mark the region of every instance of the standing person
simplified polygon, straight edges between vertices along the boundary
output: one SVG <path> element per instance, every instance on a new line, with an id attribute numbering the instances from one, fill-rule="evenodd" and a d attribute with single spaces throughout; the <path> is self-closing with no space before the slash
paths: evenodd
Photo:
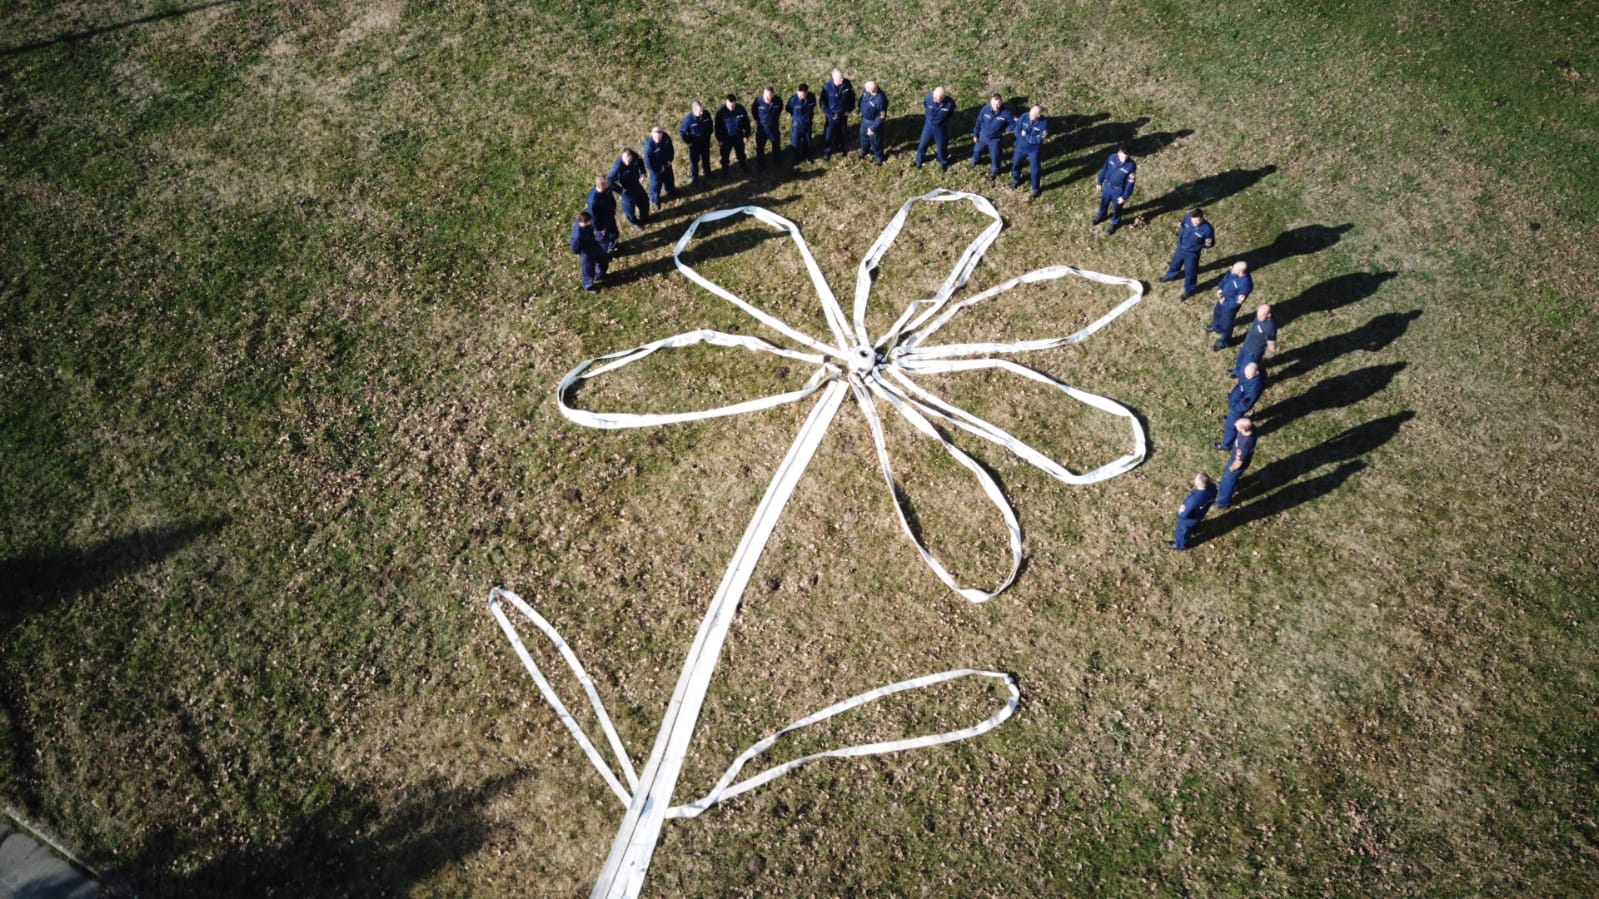
<path id="1" fill-rule="evenodd" d="M 748 113 L 737 100 L 736 95 L 731 93 L 726 96 L 723 106 L 718 109 L 715 115 L 715 130 L 720 150 L 721 171 L 725 174 L 729 166 L 730 154 L 737 156 L 741 171 L 747 172 L 745 145 L 751 131 Z"/>
<path id="2" fill-rule="evenodd" d="M 1229 451 L 1234 449 L 1236 436 L 1236 423 L 1249 413 L 1257 402 L 1267 382 L 1263 368 L 1257 362 L 1250 362 L 1245 366 L 1244 375 L 1229 394 L 1227 412 L 1224 418 L 1223 440 L 1213 445 L 1218 450 Z"/>
<path id="3" fill-rule="evenodd" d="M 1196 474 L 1193 483 L 1194 489 L 1190 491 L 1177 511 L 1176 524 L 1172 540 L 1167 541 L 1166 545 L 1169 549 L 1181 551 L 1189 548 L 1189 537 L 1192 531 L 1206 515 L 1217 497 L 1217 488 L 1207 474 L 1203 472 Z"/>
<path id="4" fill-rule="evenodd" d="M 571 251 L 579 256 L 582 290 L 589 292 L 598 292 L 596 282 L 604 277 L 607 272 L 609 261 L 609 255 L 598 239 L 594 226 L 594 217 L 587 211 L 582 211 L 578 215 L 571 232 L 570 241 Z"/>
<path id="5" fill-rule="evenodd" d="M 845 155 L 848 129 L 848 114 L 856 107 L 856 96 L 852 83 L 837 67 L 830 72 L 830 80 L 821 88 L 821 104 L 824 115 L 824 162 L 835 151 Z"/>
<path id="6" fill-rule="evenodd" d="M 1236 359 L 1233 374 L 1235 378 L 1240 377 L 1249 362 L 1262 363 L 1266 354 L 1277 352 L 1277 325 L 1272 316 L 1271 305 L 1262 304 L 1257 307 L 1255 319 L 1251 324 L 1243 341 Z"/>
<path id="7" fill-rule="evenodd" d="M 627 220 L 634 229 L 641 231 L 649 219 L 649 196 L 644 186 L 646 171 L 643 162 L 631 148 L 624 148 L 608 174 L 613 190 L 620 191 L 622 211 Z"/>
<path id="8" fill-rule="evenodd" d="M 865 83 L 865 91 L 859 102 L 859 112 L 861 117 L 860 132 L 860 155 L 864 160 L 870 152 L 879 166 L 884 163 L 883 145 L 883 133 L 888 105 L 888 100 L 875 81 L 869 81 Z"/>
<path id="9" fill-rule="evenodd" d="M 817 106 L 816 97 L 809 92 L 808 85 L 801 83 L 794 94 L 787 100 L 786 108 L 791 118 L 791 144 L 793 148 L 792 164 L 797 166 L 801 161 L 808 162 L 812 159 L 811 128 Z"/>
<path id="10" fill-rule="evenodd" d="M 675 183 L 673 164 L 675 157 L 675 148 L 670 138 L 661 127 L 655 126 L 644 143 L 643 157 L 645 167 L 648 173 L 648 197 L 652 210 L 656 211 L 660 209 L 663 188 L 667 197 L 675 197 L 678 193 Z"/>
<path id="11" fill-rule="evenodd" d="M 1014 126 L 1015 118 L 1011 112 L 1003 106 L 1003 98 L 997 92 L 979 113 L 973 128 L 974 147 L 971 162 L 974 167 L 978 166 L 983 153 L 988 153 L 990 168 L 989 178 L 992 182 L 999 173 L 1001 145 L 1003 134 Z"/>
<path id="12" fill-rule="evenodd" d="M 619 231 L 616 215 L 617 208 L 612 185 L 606 176 L 596 176 L 594 188 L 589 192 L 586 201 L 586 210 L 590 214 L 596 239 L 607 254 L 615 252 L 619 244 Z"/>
<path id="13" fill-rule="evenodd" d="M 1121 223 L 1121 212 L 1134 191 L 1137 165 L 1131 156 L 1127 144 L 1121 144 L 1106 160 L 1100 171 L 1096 181 L 1096 188 L 1099 192 L 1100 202 L 1097 214 L 1092 224 L 1096 225 L 1109 215 L 1110 225 L 1106 232 L 1107 236 L 1115 233 Z"/>
<path id="14" fill-rule="evenodd" d="M 679 134 L 688 149 L 691 168 L 691 184 L 698 185 L 701 169 L 708 178 L 711 174 L 710 157 L 710 144 L 714 129 L 713 119 L 700 102 L 694 101 L 691 105 L 691 109 L 680 125 Z"/>
<path id="15" fill-rule="evenodd" d="M 765 145 L 770 142 L 774 166 L 780 163 L 780 126 L 783 104 L 772 87 L 767 87 L 752 105 L 752 110 L 755 121 L 755 134 L 757 169 L 764 170 L 765 164 Z"/>
<path id="16" fill-rule="evenodd" d="M 1179 300 L 1184 302 L 1196 292 L 1200 255 L 1203 250 L 1213 246 L 1215 237 L 1214 228 L 1205 219 L 1203 210 L 1195 207 L 1179 226 L 1177 245 L 1167 271 L 1159 280 L 1164 283 L 1174 280 L 1181 274 L 1184 278 L 1184 288 Z"/>
<path id="17" fill-rule="evenodd" d="M 1012 189 L 1019 187 L 1021 182 L 1021 165 L 1025 159 L 1030 166 L 1031 196 L 1036 199 L 1041 193 L 1041 149 L 1047 135 L 1048 121 L 1043 117 L 1041 106 L 1034 105 L 1025 118 L 1017 121 L 1014 126 L 1016 136 L 1012 167 Z"/>
<path id="18" fill-rule="evenodd" d="M 1224 275 L 1217 289 L 1218 301 L 1213 310 L 1213 321 L 1207 330 L 1218 335 L 1218 339 L 1211 347 L 1214 352 L 1224 349 L 1230 344 L 1237 313 L 1252 291 L 1252 279 L 1248 272 L 1248 264 L 1240 259 L 1232 265 L 1228 273 Z"/>
<path id="19" fill-rule="evenodd" d="M 1240 417 L 1235 423 L 1237 435 L 1232 452 L 1217 491 L 1215 506 L 1218 510 L 1230 507 L 1240 475 L 1250 464 L 1256 445 L 1258 434 L 1252 420 L 1246 417 Z"/>
<path id="20" fill-rule="evenodd" d="M 948 127 L 948 120 L 955 108 L 955 101 L 948 95 L 943 87 L 939 86 L 924 98 L 924 124 L 913 166 L 919 169 L 923 163 L 927 147 L 936 142 L 936 157 L 943 171 L 947 171 L 949 164 L 947 153 Z"/>

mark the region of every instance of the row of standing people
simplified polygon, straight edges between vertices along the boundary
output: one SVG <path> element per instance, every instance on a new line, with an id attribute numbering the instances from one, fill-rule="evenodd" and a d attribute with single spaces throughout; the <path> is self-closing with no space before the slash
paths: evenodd
<path id="1" fill-rule="evenodd" d="M 1212 507 L 1223 511 L 1233 505 L 1239 480 L 1252 461 L 1260 432 L 1250 415 L 1267 385 L 1266 357 L 1277 352 L 1277 326 L 1270 304 L 1259 304 L 1248 326 L 1230 372 L 1236 382 L 1228 394 L 1226 411 L 1221 418 L 1222 436 L 1213 447 L 1228 454 L 1218 483 L 1206 472 L 1196 474 L 1193 487 L 1178 510 L 1173 536 L 1166 544 L 1172 550 L 1188 550 L 1193 533 Z M 1236 317 L 1255 289 L 1246 261 L 1234 261 L 1216 287 L 1216 300 L 1206 332 L 1216 337 L 1210 348 L 1216 352 L 1228 348 L 1236 327 Z M 1181 299 L 1186 300 L 1194 293 L 1200 253 L 1214 243 L 1214 230 L 1205 219 L 1203 210 L 1195 209 L 1187 215 L 1179 229 L 1178 247 L 1162 281 L 1170 281 L 1186 273 L 1187 279 Z"/>

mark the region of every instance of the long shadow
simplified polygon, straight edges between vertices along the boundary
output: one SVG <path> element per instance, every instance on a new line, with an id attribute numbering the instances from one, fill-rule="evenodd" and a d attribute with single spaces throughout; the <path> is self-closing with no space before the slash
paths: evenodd
<path id="1" fill-rule="evenodd" d="M 1306 373 L 1338 357 L 1354 351 L 1377 352 L 1387 347 L 1404 334 L 1412 322 L 1422 314 L 1420 309 L 1402 313 L 1389 313 L 1377 316 L 1363 325 L 1344 333 L 1321 339 L 1276 355 L 1273 359 L 1271 378 L 1275 384 Z"/>
<path id="2" fill-rule="evenodd" d="M 1201 267 L 1202 272 L 1229 268 L 1233 262 L 1241 259 L 1249 263 L 1251 270 L 1256 272 L 1278 262 L 1298 256 L 1313 254 L 1329 248 L 1338 243 L 1342 236 L 1354 227 L 1352 223 L 1335 226 L 1315 225 L 1302 226 L 1283 232 L 1272 243 L 1238 254 L 1220 257 Z"/>
<path id="3" fill-rule="evenodd" d="M 1267 165 L 1257 169 L 1236 169 L 1202 178 L 1179 186 L 1162 196 L 1123 210 L 1123 215 L 1143 215 L 1147 221 L 1178 210 L 1187 210 L 1199 206 L 1208 206 L 1244 191 L 1277 170 L 1276 165 Z"/>
<path id="4" fill-rule="evenodd" d="M 1404 424 L 1415 417 L 1415 412 L 1407 410 L 1358 425 L 1327 441 L 1247 473 L 1240 480 L 1238 498 L 1242 500 L 1260 496 L 1220 515 L 1214 522 L 1207 520 L 1198 543 L 1218 539 L 1234 530 L 1280 514 L 1294 507 L 1330 493 L 1368 465 L 1361 458 L 1391 440 Z M 1299 480 L 1304 474 L 1329 465 L 1338 465 L 1336 469 L 1306 480 Z"/>
<path id="5" fill-rule="evenodd" d="M 1313 286 L 1294 298 L 1273 304 L 1271 313 L 1281 326 L 1297 318 L 1316 313 L 1329 311 L 1367 298 L 1375 294 L 1383 284 L 1397 276 L 1397 272 L 1388 271 L 1376 273 L 1357 272 L 1334 277 Z"/>
<path id="6" fill-rule="evenodd" d="M 1331 409 L 1347 407 L 1377 394 L 1388 386 L 1394 375 L 1406 367 L 1407 363 L 1400 361 L 1389 365 L 1372 366 L 1322 380 L 1309 389 L 1259 412 L 1256 419 L 1261 435 L 1272 433 L 1310 414 Z"/>
<path id="7" fill-rule="evenodd" d="M 156 564 L 201 536 L 219 531 L 229 520 L 226 515 L 191 523 L 146 529 L 96 544 L 88 549 L 18 557 L 0 561 L 0 588 L 5 591 L 0 603 L 0 645 L 6 634 L 34 613 L 97 588 L 144 567 Z M 38 754 L 21 688 L 25 681 L 19 672 L 6 672 L 0 666 L 0 714 L 6 725 L 4 746 L 11 757 L 15 776 L 2 785 L 29 810 L 39 807 L 33 760 Z"/>
<path id="8" fill-rule="evenodd" d="M 0 49 L 0 57 L 15 55 L 64 43 L 77 41 L 137 26 L 183 16 L 213 8 L 236 4 L 242 0 L 213 0 L 193 6 L 154 13 L 141 17 L 109 25 L 65 33 L 53 38 Z"/>
<path id="9" fill-rule="evenodd" d="M 403 896 L 439 870 L 478 850 L 495 830 L 485 808 L 535 772 L 527 771 L 497 777 L 477 786 L 452 786 L 437 776 L 411 789 L 405 798 L 387 809 L 372 797 L 378 791 L 366 783 L 339 787 L 331 798 L 298 820 L 287 838 L 274 846 L 237 848 L 211 860 L 198 868 L 148 886 L 154 896 Z M 182 822 L 160 829 L 141 846 L 131 870 L 169 871 L 174 860 L 212 847 L 199 845 L 201 837 Z"/>
<path id="10" fill-rule="evenodd" d="M 746 219 L 726 219 L 727 226 L 699 233 L 709 236 L 698 237 L 684 252 L 685 262 L 697 266 L 708 260 L 740 253 L 773 239 L 784 238 L 784 233 L 770 228 L 736 228 L 730 227 Z M 610 274 L 600 283 L 602 290 L 666 274 L 676 268 L 672 256 L 664 256 L 639 264 L 630 260 L 652 247 L 643 238 L 624 242 L 627 253 L 613 258 Z M 675 243 L 681 236 L 681 229 L 663 229 L 660 236 L 652 244 Z M 771 207 L 790 201 L 780 198 L 762 198 L 760 205 Z"/>
<path id="11" fill-rule="evenodd" d="M 97 588 L 139 569 L 156 564 L 200 537 L 220 530 L 230 520 L 226 515 L 181 525 L 171 525 L 145 529 L 99 543 L 87 549 L 11 558 L 0 561 L 0 582 L 8 597 L 0 606 L 0 635 L 12 628 L 35 611 Z"/>

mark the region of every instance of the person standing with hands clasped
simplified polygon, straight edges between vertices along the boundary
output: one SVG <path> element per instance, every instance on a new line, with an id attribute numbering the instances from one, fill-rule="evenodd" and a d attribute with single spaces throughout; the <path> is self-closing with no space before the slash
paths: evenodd
<path id="1" fill-rule="evenodd" d="M 1237 313 L 1252 291 L 1252 281 L 1246 261 L 1241 260 L 1234 263 L 1227 274 L 1222 277 L 1217 289 L 1218 302 L 1213 310 L 1212 324 L 1206 329 L 1216 334 L 1219 338 L 1211 347 L 1213 351 L 1219 351 L 1229 346 L 1234 329 Z"/>
<path id="2" fill-rule="evenodd" d="M 726 97 L 723 106 L 719 107 L 714 118 L 715 130 L 720 149 L 721 172 L 726 175 L 730 162 L 730 154 L 737 156 L 741 172 L 747 172 L 745 146 L 751 132 L 750 121 L 747 111 L 737 100 L 736 95 L 730 93 Z"/>
<path id="3" fill-rule="evenodd" d="M 856 95 L 852 84 L 840 69 L 834 68 L 830 74 L 830 80 L 824 84 L 821 90 L 821 103 L 824 115 L 824 144 L 823 157 L 826 162 L 836 150 L 842 155 L 847 155 L 848 114 L 856 107 Z"/>
<path id="4" fill-rule="evenodd" d="M 598 292 L 596 282 L 606 275 L 610 257 L 596 235 L 593 216 L 588 211 L 583 211 L 578 214 L 571 231 L 570 242 L 571 251 L 579 257 L 582 289 L 588 292 Z"/>
<path id="5" fill-rule="evenodd" d="M 947 171 L 950 162 L 947 153 L 948 131 L 948 120 L 955 108 L 954 99 L 948 96 L 944 88 L 940 85 L 924 98 L 924 124 L 913 165 L 918 169 L 922 166 L 927 148 L 931 144 L 936 144 L 936 157 L 943 171 Z"/>
<path id="6" fill-rule="evenodd" d="M 1197 473 L 1193 481 L 1194 489 L 1189 492 L 1183 503 L 1177 511 L 1176 522 L 1173 538 L 1165 543 L 1169 549 L 1181 551 L 1189 548 L 1189 538 L 1192 531 L 1206 515 L 1217 496 L 1217 489 L 1208 475 L 1204 473 Z"/>
<path id="7" fill-rule="evenodd" d="M 1204 249 L 1214 246 L 1215 234 L 1213 227 L 1206 220 L 1202 209 L 1195 207 L 1180 224 L 1177 245 L 1166 272 L 1159 280 L 1164 283 L 1174 280 L 1181 274 L 1184 278 L 1184 288 L 1179 300 L 1184 302 L 1196 292 L 1200 255 Z"/>
<path id="8" fill-rule="evenodd" d="M 1011 173 L 1012 189 L 1018 188 L 1021 183 L 1021 167 L 1025 160 L 1030 167 L 1031 197 L 1036 199 L 1041 193 L 1041 148 L 1047 136 L 1048 122 L 1043 116 L 1041 106 L 1034 105 L 1025 116 L 1014 121 L 1013 129 L 1016 134 Z"/>
<path id="9" fill-rule="evenodd" d="M 802 162 L 810 162 L 812 158 L 812 126 L 817 104 L 815 96 L 810 92 L 807 84 L 801 83 L 794 94 L 787 100 L 786 108 L 791 118 L 792 165 L 796 166 Z"/>
<path id="10" fill-rule="evenodd" d="M 697 185 L 702 171 L 707 178 L 711 175 L 710 156 L 710 145 L 714 130 L 714 122 L 712 117 L 697 100 L 691 104 L 691 110 L 680 123 L 679 134 L 688 149 L 691 169 L 691 185 Z"/>
<path id="11" fill-rule="evenodd" d="M 870 154 L 874 157 L 877 165 L 882 165 L 884 161 L 883 144 L 883 132 L 888 104 L 887 98 L 875 81 L 866 81 L 865 92 L 859 101 L 860 125 L 860 155 L 863 160 Z"/>

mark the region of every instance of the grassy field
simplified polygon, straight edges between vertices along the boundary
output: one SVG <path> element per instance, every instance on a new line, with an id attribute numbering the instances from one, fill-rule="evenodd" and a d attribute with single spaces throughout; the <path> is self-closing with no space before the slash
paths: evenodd
<path id="1" fill-rule="evenodd" d="M 1154 282 L 1183 209 L 1204 202 L 1219 233 L 1203 284 L 1243 257 L 1284 326 L 1260 446 L 1237 507 L 1208 521 L 1195 551 L 1166 552 L 1172 514 L 1195 470 L 1220 471 L 1217 420 L 1230 382 L 1202 332 L 1210 304 L 1156 283 L 1144 303 L 1082 346 L 1028 358 L 1043 371 L 1133 407 L 1150 429 L 1151 457 L 1131 475 L 1076 489 L 982 446 L 1027 531 L 1028 563 L 1016 588 L 978 608 L 941 587 L 898 531 L 860 413 L 846 407 L 784 515 L 730 638 L 679 794 L 699 796 L 743 746 L 827 703 L 897 679 L 965 665 L 1017 672 L 1024 696 L 1017 718 L 978 740 L 886 759 L 821 763 L 667 830 L 647 885 L 653 895 L 1593 895 L 1599 892 L 1599 568 L 1592 502 L 1599 423 L 1594 247 L 1599 245 L 1599 4 L 1590 2 L 1311 4 L 1287 14 L 1256 3 L 817 3 L 191 2 L 18 3 L 0 17 L 0 794 L 150 895 L 582 895 L 598 870 L 622 811 L 540 699 L 483 606 L 496 584 L 535 600 L 586 661 L 636 758 L 646 754 L 694 628 L 761 492 L 809 406 L 650 431 L 590 432 L 559 417 L 553 386 L 579 360 L 697 327 L 758 328 L 672 270 L 671 245 L 694 214 L 753 201 L 798 221 L 835 291 L 848 295 L 856 261 L 902 201 L 939 185 L 986 192 L 1007 218 L 972 287 L 1058 262 Z M 674 131 L 690 100 L 820 82 L 833 65 L 882 82 L 892 102 L 889 164 L 838 163 L 713 181 L 636 238 L 599 296 L 581 294 L 565 235 L 590 179 L 657 122 Z M 923 92 L 944 83 L 960 103 L 959 135 L 989 93 L 1045 105 L 1052 123 L 1042 198 L 990 186 L 971 168 L 908 170 Z M 990 584 L 1005 571 L 1004 531 L 969 475 L 891 421 L 897 463 L 931 546 L 967 581 Z M 687 409 L 798 387 L 808 372 L 707 351 L 632 369 L 585 402 Z M 1083 469 L 1123 453 L 1124 429 L 1004 378 L 947 379 L 948 394 Z M 695 260 L 709 276 L 802 322 L 815 309 L 791 247 L 748 224 L 712 230 Z M 884 266 L 879 323 L 940 282 L 979 219 L 945 208 L 917 216 Z M 872 711 L 779 747 L 782 755 L 986 717 L 1000 694 L 972 685 Z M 1115 291 L 1027 289 L 949 336 L 1018 338 L 1066 334 L 1116 302 Z M 1130 141 L 1141 163 L 1134 211 L 1148 222 L 1105 239 L 1089 227 L 1093 173 L 1115 142 Z"/>

